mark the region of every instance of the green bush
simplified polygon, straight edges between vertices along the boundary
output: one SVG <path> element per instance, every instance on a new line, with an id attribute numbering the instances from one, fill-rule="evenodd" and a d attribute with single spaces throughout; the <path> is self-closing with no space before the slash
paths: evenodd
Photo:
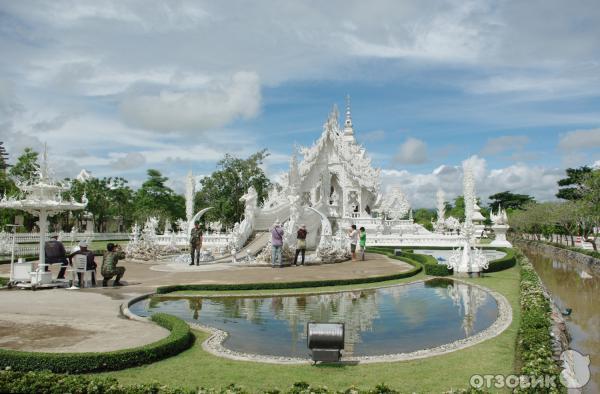
<path id="1" fill-rule="evenodd" d="M 521 366 L 520 371 L 522 375 L 541 377 L 547 375 L 555 377 L 555 381 L 560 385 L 559 380 L 560 371 L 552 356 L 552 338 L 550 334 L 551 318 L 550 302 L 545 295 L 539 277 L 526 257 L 519 253 L 518 259 L 521 266 L 520 296 L 521 320 L 518 336 L 517 348 Z M 563 392 L 561 387 L 551 388 L 543 392 L 558 393 Z M 531 388 L 517 391 L 520 392 L 538 392 L 539 388 Z"/>
<path id="2" fill-rule="evenodd" d="M 56 374 L 48 372 L 28 372 L 0 371 L 0 389 L 2 393 L 11 394 L 28 394 L 32 393 L 43 394 L 71 393 L 86 394 L 186 394 L 246 394 L 251 392 L 233 383 L 221 388 L 203 388 L 189 389 L 175 388 L 157 383 L 126 385 L 120 384 L 116 378 L 104 378 L 84 376 L 73 376 Z M 261 392 L 267 394 L 335 394 L 339 393 L 356 394 L 397 394 L 401 392 L 382 383 L 370 389 L 359 389 L 353 386 L 341 391 L 335 391 L 325 387 L 313 386 L 305 382 L 297 382 L 287 389 L 283 390 L 277 389 L 265 390 Z M 452 389 L 446 393 L 482 393 L 482 391 L 475 389 Z"/>
<path id="3" fill-rule="evenodd" d="M 56 353 L 26 352 L 4 349 L 0 349 L 0 369 L 10 368 L 15 371 L 36 371 L 49 370 L 53 372 L 84 373 L 117 370 L 154 362 L 177 354 L 189 348 L 193 343 L 194 337 L 186 323 L 177 317 L 165 314 L 155 314 L 150 318 L 159 325 L 171 331 L 169 336 L 156 342 L 140 347 L 109 352 L 67 353 Z"/>
<path id="4" fill-rule="evenodd" d="M 482 272 L 488 273 L 501 271 L 510 268 L 514 267 L 517 261 L 514 249 L 510 248 L 493 248 L 496 250 L 506 253 L 506 255 L 502 258 L 490 261 L 487 269 Z"/>
<path id="5" fill-rule="evenodd" d="M 404 261 L 414 266 L 411 270 L 395 274 L 372 277 L 345 279 L 318 280 L 310 281 L 286 282 L 252 283 L 244 284 L 188 284 L 164 286 L 156 288 L 156 294 L 165 294 L 177 291 L 223 291 L 246 290 L 298 289 L 299 288 L 320 287 L 337 286 L 359 284 L 373 283 L 399 279 L 413 276 L 422 271 L 422 266 L 419 262 L 403 256 L 394 256 L 392 252 L 378 248 L 369 248 L 370 252 L 378 253 L 387 255 L 388 257 Z"/>

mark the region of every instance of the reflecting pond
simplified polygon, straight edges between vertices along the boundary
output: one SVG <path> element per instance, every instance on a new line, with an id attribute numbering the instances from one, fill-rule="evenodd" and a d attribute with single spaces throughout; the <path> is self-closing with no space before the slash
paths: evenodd
<path id="1" fill-rule="evenodd" d="M 600 393 L 600 306 L 598 302 L 600 298 L 600 278 L 582 264 L 568 261 L 558 261 L 538 254 L 526 253 L 544 284 L 551 293 L 554 300 L 561 310 L 572 308 L 572 314 L 566 318 L 568 329 L 572 337 L 570 347 L 585 355 L 590 355 L 591 382 L 583 388 L 585 393 Z"/>
<path id="2" fill-rule="evenodd" d="M 362 356 L 401 353 L 434 347 L 471 336 L 489 327 L 496 320 L 498 312 L 496 301 L 489 293 L 476 287 L 446 279 L 434 279 L 428 281 L 377 289 L 328 294 L 272 297 L 234 297 L 212 298 L 191 297 L 174 299 L 156 297 L 138 302 L 130 308 L 132 312 L 142 316 L 163 312 L 175 315 L 185 320 L 221 329 L 230 334 L 223 344 L 227 348 L 238 352 L 277 356 L 308 357 L 308 350 L 306 346 L 306 323 L 311 322 L 345 322 L 345 354 Z"/>

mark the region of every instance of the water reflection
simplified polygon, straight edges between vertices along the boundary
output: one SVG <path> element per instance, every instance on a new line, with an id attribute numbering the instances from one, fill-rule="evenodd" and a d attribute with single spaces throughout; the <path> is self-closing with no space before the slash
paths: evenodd
<path id="1" fill-rule="evenodd" d="M 133 312 L 142 315 L 158 312 L 167 312 L 188 320 L 195 321 L 224 330 L 230 334 L 223 346 L 237 351 L 270 355 L 303 357 L 307 356 L 305 327 L 308 322 L 344 322 L 346 327 L 345 340 L 345 355 L 376 355 L 406 352 L 437 346 L 470 336 L 490 326 L 497 318 L 497 306 L 495 300 L 486 292 L 472 286 L 446 279 L 437 279 L 424 282 L 389 288 L 316 295 L 279 297 L 215 298 L 154 298 L 149 302 L 142 302 L 132 306 Z"/>
<path id="2" fill-rule="evenodd" d="M 591 362 L 590 366 L 592 377 L 591 382 L 584 388 L 584 392 L 595 393 L 600 392 L 600 329 L 600 307 L 598 303 L 600 296 L 600 278 L 585 266 L 574 262 L 553 260 L 542 255 L 526 253 L 544 284 L 552 294 L 554 300 L 561 310 L 572 307 L 572 314 L 567 319 L 567 326 L 572 337 L 571 348 L 576 350 L 583 354 L 589 354 Z"/>

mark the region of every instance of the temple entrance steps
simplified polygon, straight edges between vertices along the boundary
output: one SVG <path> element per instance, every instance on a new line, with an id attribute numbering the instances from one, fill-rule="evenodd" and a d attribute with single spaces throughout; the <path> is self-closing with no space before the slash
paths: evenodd
<path id="1" fill-rule="evenodd" d="M 254 227 L 255 231 L 268 231 L 272 226 L 277 218 L 282 223 L 289 219 L 290 211 L 289 203 L 275 208 L 267 210 L 262 210 L 257 213 L 255 219 Z"/>

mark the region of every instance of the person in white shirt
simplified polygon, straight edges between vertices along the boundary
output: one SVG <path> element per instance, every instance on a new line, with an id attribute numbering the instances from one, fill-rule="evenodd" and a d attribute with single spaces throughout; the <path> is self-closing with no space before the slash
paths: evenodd
<path id="1" fill-rule="evenodd" d="M 356 249 L 358 242 L 359 237 L 359 233 L 356 227 L 357 226 L 353 224 L 350 229 L 348 233 L 349 238 L 350 236 L 351 249 L 352 261 L 356 261 Z"/>

